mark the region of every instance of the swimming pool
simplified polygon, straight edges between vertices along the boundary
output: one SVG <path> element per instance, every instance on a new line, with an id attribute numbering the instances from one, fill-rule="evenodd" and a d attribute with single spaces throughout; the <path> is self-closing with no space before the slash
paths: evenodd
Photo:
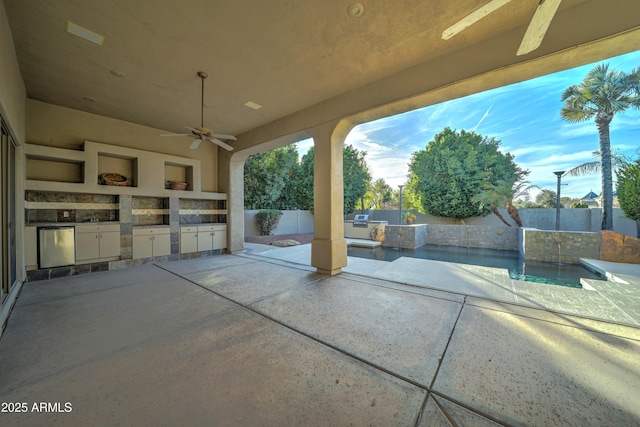
<path id="1" fill-rule="evenodd" d="M 488 249 L 432 245 L 425 245 L 415 249 L 398 249 L 387 247 L 379 247 L 371 249 L 349 246 L 348 251 L 348 256 L 372 259 L 383 261 L 392 261 L 401 257 L 408 257 L 482 266 L 507 269 L 512 279 L 579 288 L 581 288 L 580 278 L 602 279 L 601 276 L 579 265 L 569 264 L 561 264 L 531 261 L 527 261 L 516 251 L 508 251 Z"/>

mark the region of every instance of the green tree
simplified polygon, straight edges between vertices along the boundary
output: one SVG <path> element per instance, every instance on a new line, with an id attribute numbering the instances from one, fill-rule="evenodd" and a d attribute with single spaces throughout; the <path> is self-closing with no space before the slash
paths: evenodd
<path id="1" fill-rule="evenodd" d="M 544 189 L 536 196 L 536 203 L 535 207 L 546 208 L 556 208 L 557 204 L 557 194 L 554 190 Z M 561 208 L 563 207 L 561 203 Z"/>
<path id="2" fill-rule="evenodd" d="M 518 167 L 516 173 L 516 182 L 500 180 L 495 183 L 487 184 L 482 192 L 473 198 L 480 203 L 481 208 L 485 205 L 489 205 L 490 210 L 504 223 L 508 226 L 511 226 L 498 211 L 498 207 L 506 206 L 507 211 L 518 227 L 522 227 L 523 224 L 516 206 L 514 200 L 520 197 L 528 196 L 530 190 L 539 187 L 531 184 L 524 179 L 529 173 L 529 171 L 523 171 Z"/>
<path id="3" fill-rule="evenodd" d="M 513 182 L 517 180 L 519 168 L 514 164 L 512 154 L 504 154 L 499 151 L 500 142 L 493 138 L 487 138 L 475 133 L 462 130 L 458 132 L 446 127 L 428 143 L 426 149 L 413 153 L 409 166 L 409 175 L 408 190 L 416 195 L 421 204 L 422 211 L 431 215 L 461 219 L 480 215 L 485 216 L 490 213 L 489 206 L 481 206 L 480 202 L 473 200 L 474 196 L 482 192 L 488 184 L 500 181 Z"/>
<path id="4" fill-rule="evenodd" d="M 365 194 L 370 185 L 371 177 L 368 167 L 365 160 L 366 152 L 358 150 L 349 145 L 344 145 L 343 150 L 343 159 L 344 213 L 346 214 L 354 212 L 361 199 Z M 302 177 L 300 181 L 302 188 L 300 199 L 302 208 L 305 209 L 313 210 L 313 200 L 314 154 L 314 147 L 311 147 L 309 151 L 302 157 L 301 172 Z"/>
<path id="5" fill-rule="evenodd" d="M 314 201 L 314 147 L 312 146 L 305 155 L 304 154 L 301 160 L 301 168 L 300 177 L 298 181 L 299 189 L 298 196 L 299 194 L 299 208 L 305 210 L 309 210 L 313 211 Z"/>
<path id="6" fill-rule="evenodd" d="M 571 203 L 570 208 L 588 208 L 588 205 L 584 202 L 580 201 L 576 201 L 576 202 Z"/>
<path id="7" fill-rule="evenodd" d="M 571 86 L 564 91 L 561 98 L 564 104 L 561 110 L 561 117 L 570 122 L 581 122 L 594 119 L 598 130 L 601 161 L 601 175 L 603 202 L 602 230 L 609 230 L 613 228 L 613 220 L 612 216 L 613 204 L 612 160 L 610 138 L 610 124 L 616 114 L 631 108 L 640 108 L 640 68 L 633 70 L 630 74 L 609 69 L 609 65 L 605 63 L 596 66 L 591 70 L 580 84 Z"/>
<path id="8" fill-rule="evenodd" d="M 244 168 L 245 202 L 245 209 L 288 209 L 297 208 L 299 196 L 297 182 L 301 173 L 298 158 L 297 146 L 294 144 L 278 148 L 251 156 L 246 160 Z"/>
<path id="9" fill-rule="evenodd" d="M 373 209 L 384 209 L 386 204 L 392 200 L 392 188 L 383 180 L 385 179 L 380 178 L 373 182 L 365 196 L 365 201 L 366 199 L 369 203 L 366 204 Z"/>
<path id="10" fill-rule="evenodd" d="M 635 221 L 637 230 L 637 237 L 640 238 L 640 159 L 634 163 L 626 165 L 619 170 L 617 174 L 617 193 L 620 206 L 626 217 Z"/>

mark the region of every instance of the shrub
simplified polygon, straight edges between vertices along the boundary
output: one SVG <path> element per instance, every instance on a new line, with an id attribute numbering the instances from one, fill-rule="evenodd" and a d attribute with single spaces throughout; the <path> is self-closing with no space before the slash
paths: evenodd
<path id="1" fill-rule="evenodd" d="M 416 215 L 413 212 L 409 211 L 405 211 L 403 215 L 403 220 L 408 223 L 412 223 L 416 219 Z"/>
<path id="2" fill-rule="evenodd" d="M 256 215 L 257 224 L 261 235 L 271 235 L 273 230 L 276 228 L 283 213 L 278 210 L 260 210 Z"/>
<path id="3" fill-rule="evenodd" d="M 585 203 L 587 202 L 578 201 L 580 202 L 575 202 L 569 207 L 574 208 L 588 208 L 588 205 Z"/>

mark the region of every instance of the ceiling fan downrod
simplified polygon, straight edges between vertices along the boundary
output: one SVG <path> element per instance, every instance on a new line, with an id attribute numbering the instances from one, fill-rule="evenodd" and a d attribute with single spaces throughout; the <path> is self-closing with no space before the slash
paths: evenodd
<path id="1" fill-rule="evenodd" d="M 204 80 L 208 77 L 207 73 L 203 71 L 199 71 L 197 74 L 201 79 L 201 127 L 204 128 L 203 112 L 204 110 Z"/>

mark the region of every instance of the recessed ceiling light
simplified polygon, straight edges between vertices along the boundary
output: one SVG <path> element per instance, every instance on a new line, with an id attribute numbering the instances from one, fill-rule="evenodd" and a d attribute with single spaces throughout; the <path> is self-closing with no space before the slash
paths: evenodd
<path id="1" fill-rule="evenodd" d="M 104 36 L 96 33 L 88 29 L 71 22 L 72 21 L 67 21 L 66 26 L 66 31 L 72 34 L 82 38 L 86 40 L 99 45 L 103 45 L 104 41 Z"/>
<path id="2" fill-rule="evenodd" d="M 115 76 L 121 78 L 125 76 L 125 73 L 121 71 L 117 70 L 111 70 L 110 73 Z"/>
<path id="3" fill-rule="evenodd" d="M 93 98 L 88 96 L 84 96 L 83 99 L 84 100 L 88 102 L 93 102 L 96 100 Z"/>
<path id="4" fill-rule="evenodd" d="M 364 8 L 362 4 L 358 3 L 354 3 L 348 7 L 348 14 L 352 17 L 358 17 L 362 15 L 364 11 Z"/>
<path id="5" fill-rule="evenodd" d="M 252 101 L 249 101 L 243 104 L 249 108 L 256 110 L 257 110 L 263 107 L 262 106 Z"/>

